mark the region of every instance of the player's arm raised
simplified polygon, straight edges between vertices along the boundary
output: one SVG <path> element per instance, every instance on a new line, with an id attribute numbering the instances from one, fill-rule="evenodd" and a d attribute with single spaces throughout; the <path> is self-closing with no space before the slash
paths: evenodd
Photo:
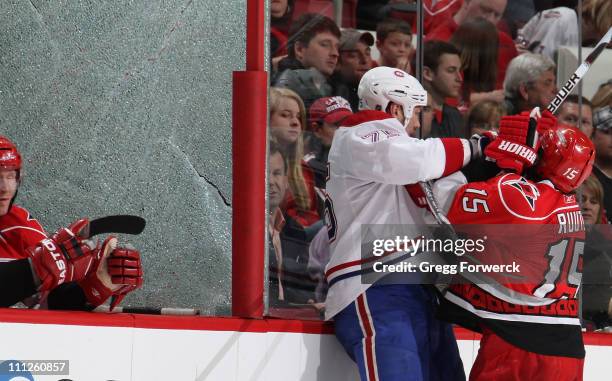
<path id="1" fill-rule="evenodd" d="M 480 154 L 479 150 L 474 151 L 469 141 L 465 139 L 450 138 L 419 140 L 405 135 L 393 136 L 394 130 L 381 130 L 367 132 L 363 134 L 352 134 L 346 137 L 351 139 L 348 154 L 353 164 L 353 168 L 357 177 L 383 183 L 401 185 L 431 180 L 448 175 L 459 170 L 469 162 L 472 158 Z"/>

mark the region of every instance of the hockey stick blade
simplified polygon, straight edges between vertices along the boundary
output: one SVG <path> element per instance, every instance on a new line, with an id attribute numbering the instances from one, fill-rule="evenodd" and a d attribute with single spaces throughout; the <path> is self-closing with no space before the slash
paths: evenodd
<path id="1" fill-rule="evenodd" d="M 582 79 L 590 67 L 600 54 L 612 40 L 612 26 L 598 43 L 591 53 L 585 59 L 555 96 L 546 109 L 553 114 L 554 114 L 568 95 L 572 92 L 575 87 Z"/>
<path id="2" fill-rule="evenodd" d="M 92 237 L 100 234 L 119 233 L 135 235 L 141 234 L 146 225 L 146 220 L 142 217 L 131 215 L 111 215 L 101 218 L 95 219 L 90 222 L 89 235 L 87 236 Z"/>

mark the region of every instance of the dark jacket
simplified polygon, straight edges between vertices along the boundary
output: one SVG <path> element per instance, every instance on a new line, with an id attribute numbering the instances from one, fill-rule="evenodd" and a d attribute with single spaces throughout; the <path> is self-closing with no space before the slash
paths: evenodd
<path id="1" fill-rule="evenodd" d="M 326 78 L 320 72 L 313 68 L 307 69 L 286 69 L 282 72 L 279 65 L 279 73 L 273 82 L 273 86 L 280 87 L 285 87 L 290 89 L 297 93 L 303 101 L 307 111 L 315 100 L 320 98 L 334 95 L 332 87 Z M 286 63 L 291 65 L 291 62 Z"/>
<path id="2" fill-rule="evenodd" d="M 435 137 L 439 138 L 452 137 L 465 138 L 467 137 L 466 124 L 462 115 L 457 108 L 443 103 L 443 107 L 441 111 L 437 111 L 432 121 L 432 124 L 430 137 Z"/>
<path id="3" fill-rule="evenodd" d="M 353 112 L 358 112 L 359 100 L 357 92 L 358 84 L 353 85 L 344 81 L 342 77 L 336 72 L 330 77 L 329 81 L 333 89 L 333 94 L 336 96 L 340 96 L 347 100 L 349 103 Z"/>

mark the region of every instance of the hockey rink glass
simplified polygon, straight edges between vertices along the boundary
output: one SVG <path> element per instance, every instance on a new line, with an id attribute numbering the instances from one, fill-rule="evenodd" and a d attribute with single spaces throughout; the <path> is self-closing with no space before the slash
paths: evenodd
<path id="1" fill-rule="evenodd" d="M 600 305 L 611 297 L 608 273 L 612 264 L 607 262 L 610 243 L 606 226 L 589 228 L 585 242 L 557 242 L 549 247 L 538 246 L 531 242 L 561 229 L 561 225 L 544 227 L 535 232 L 533 227 L 471 225 L 459 231 L 459 238 L 441 226 L 362 226 L 362 265 L 336 272 L 326 267 L 331 254 L 319 234 L 324 218 L 325 174 L 314 171 L 315 183 L 306 185 L 320 196 L 316 199 L 320 222 L 309 221 L 301 226 L 289 220 L 275 244 L 273 235 L 267 232 L 268 251 L 265 272 L 265 297 L 267 313 L 272 316 L 317 319 L 323 309 L 328 286 L 340 277 L 359 276 L 362 283 L 373 283 L 381 280 L 418 284 L 477 283 L 487 284 L 502 283 L 524 288 L 543 279 L 543 284 L 552 284 L 556 281 L 568 282 L 568 292 L 581 293 L 584 299 L 596 294 Z M 423 82 L 425 38 L 450 42 L 463 51 L 468 51 L 459 77 L 438 76 L 437 89 L 444 88 L 447 93 L 442 94 L 467 122 L 463 129 L 449 128 L 453 121 L 425 113 L 416 135 L 421 138 L 438 137 L 468 137 L 483 125 L 496 127 L 505 111 L 502 105 L 504 94 L 503 84 L 509 63 L 514 56 L 528 51 L 548 56 L 555 64 L 553 82 L 539 87 L 536 93 L 544 105 L 552 99 L 558 87 L 562 87 L 591 49 L 581 47 L 574 35 L 552 53 L 548 42 L 532 36 L 529 29 L 520 30 L 541 9 L 509 2 L 500 21 L 498 11 L 487 7 L 480 9 L 475 1 L 467 19 L 458 25 L 449 19 L 462 6 L 460 1 L 420 1 L 389 4 L 383 11 L 376 2 L 354 1 L 316 1 L 296 2 L 294 8 L 288 7 L 282 17 L 271 16 L 271 28 L 286 32 L 299 16 L 309 12 L 318 13 L 336 22 L 342 32 L 351 29 L 370 32 L 376 42 L 367 48 L 371 61 L 381 66 L 393 66 L 407 71 Z M 333 81 L 355 70 L 359 79 L 362 74 L 359 60 L 350 61 L 354 56 L 362 57 L 368 39 L 360 35 L 360 46 L 341 37 Z M 308 108 L 318 97 L 338 95 L 349 97 L 350 93 L 329 93 L 316 95 L 288 81 L 284 84 L 303 98 L 306 126 L 310 125 Z M 608 74 L 601 69 L 589 74 L 575 93 L 591 97 Z M 276 64 L 284 55 L 288 46 L 273 34 L 270 43 L 272 67 L 271 87 L 279 73 Z M 314 134 L 305 127 L 302 151 L 307 159 L 322 152 Z M 397 236 L 415 240 L 421 234 L 427 237 L 409 247 L 393 247 Z M 398 48 L 395 39 L 401 40 L 406 24 L 411 32 L 410 45 Z M 319 51 L 306 50 L 312 64 L 325 66 Z M 582 129 L 585 108 L 578 108 L 578 115 L 571 116 Z M 534 247 L 538 247 L 541 264 L 529 256 Z M 538 293 L 548 294 L 550 286 L 541 286 Z M 349 98 L 353 111 L 357 111 L 356 99 Z M 573 258 L 560 255 L 574 249 Z M 296 69 L 296 75 L 301 78 L 306 74 Z M 476 252 L 483 246 L 488 255 Z M 320 154 L 323 170 L 326 156 Z M 415 250 L 416 245 L 429 246 Z M 577 12 L 579 25 L 582 12 Z M 385 25 L 383 19 L 394 20 Z M 469 242 L 466 234 L 474 235 Z M 460 29 L 459 37 L 452 35 Z M 481 94 L 472 99 L 473 92 Z"/>

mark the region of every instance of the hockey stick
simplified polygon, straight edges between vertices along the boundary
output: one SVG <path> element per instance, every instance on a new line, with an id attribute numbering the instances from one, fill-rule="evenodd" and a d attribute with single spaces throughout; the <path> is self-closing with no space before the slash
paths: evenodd
<path id="1" fill-rule="evenodd" d="M 558 92 L 550 103 L 546 108 L 551 114 L 555 113 L 563 102 L 585 75 L 593 63 L 601 53 L 612 41 L 612 26 L 598 43 L 591 53 L 590 53 Z M 537 118 L 541 116 L 540 113 L 539 107 L 535 107 L 530 114 L 530 120 L 527 138 L 527 143 L 533 147 L 538 138 L 537 131 Z"/>
<path id="2" fill-rule="evenodd" d="M 606 47 L 612 40 L 612 26 L 598 43 L 591 53 L 586 58 L 555 96 L 551 102 L 547 107 L 548 111 L 554 114 L 562 103 L 573 90 L 588 71 L 592 64 Z M 433 193 L 430 182 L 421 182 L 420 184 L 424 191 L 427 203 L 438 224 L 443 225 L 451 225 L 446 217 L 441 211 Z M 534 142 L 537 138 L 537 133 L 536 129 L 537 121 L 535 117 L 540 112 L 537 108 L 532 112 L 527 141 Z"/>
<path id="3" fill-rule="evenodd" d="M 554 114 L 560 106 L 561 104 L 585 75 L 593 63 L 600 54 L 612 40 L 612 26 L 597 44 L 593 51 L 588 55 L 582 63 L 559 91 L 548 106 L 547 110 Z"/>
<path id="4" fill-rule="evenodd" d="M 163 315 L 186 316 L 191 316 L 200 315 L 201 313 L 199 309 L 185 308 L 151 307 L 116 307 L 111 311 L 107 305 L 101 305 L 93 310 L 93 312 L 104 313 L 127 313 L 140 314 Z"/>
<path id="5" fill-rule="evenodd" d="M 109 216 L 103 217 L 90 221 L 89 231 L 87 235 L 88 238 L 101 234 L 115 233 L 119 233 L 135 235 L 141 234 L 146 225 L 146 220 L 142 217 L 131 215 L 111 215 Z"/>

